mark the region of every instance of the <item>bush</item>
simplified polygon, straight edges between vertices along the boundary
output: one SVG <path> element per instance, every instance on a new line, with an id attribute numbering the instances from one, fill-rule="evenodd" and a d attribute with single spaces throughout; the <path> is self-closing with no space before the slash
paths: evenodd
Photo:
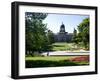
<path id="1" fill-rule="evenodd" d="M 38 54 L 27 54 L 26 57 L 44 57 L 44 55 Z"/>
<path id="2" fill-rule="evenodd" d="M 42 67 L 51 67 L 64 66 L 77 66 L 79 64 L 72 62 L 71 62 L 67 60 L 66 62 L 66 60 L 58 61 L 54 61 L 40 60 L 26 60 L 26 64 L 25 67 L 28 68 Z"/>

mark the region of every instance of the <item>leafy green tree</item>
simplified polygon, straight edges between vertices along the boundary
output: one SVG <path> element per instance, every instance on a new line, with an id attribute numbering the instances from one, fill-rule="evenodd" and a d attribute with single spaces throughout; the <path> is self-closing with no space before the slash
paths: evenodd
<path id="1" fill-rule="evenodd" d="M 88 50 L 89 48 L 89 18 L 87 18 L 83 20 L 82 23 L 79 24 L 78 28 L 79 34 L 78 32 L 78 37 L 83 44 L 86 49 Z"/>
<path id="2" fill-rule="evenodd" d="M 77 36 L 77 31 L 74 27 L 73 35 L 72 42 L 75 42 L 77 44 L 78 43 Z"/>
<path id="3" fill-rule="evenodd" d="M 77 34 L 77 30 L 74 29 L 73 34 L 74 34 L 73 37 L 72 41 L 78 45 L 79 44 L 83 45 L 85 48 L 85 49 L 89 50 L 89 18 L 84 19 L 78 26 L 77 29 L 78 29 L 78 33 Z"/>
<path id="4" fill-rule="evenodd" d="M 26 54 L 28 50 L 29 52 L 33 51 L 32 52 L 36 51 L 40 51 L 38 52 L 45 50 L 46 50 L 47 45 L 48 47 L 48 42 L 46 34 L 47 34 L 46 30 L 47 32 L 46 24 L 43 24 L 43 20 L 47 17 L 47 14 L 43 13 L 36 13 L 26 12 L 25 15 L 25 19 L 26 31 L 25 29 L 26 39 L 25 37 L 26 41 Z"/>
<path id="5" fill-rule="evenodd" d="M 49 29 L 47 35 L 49 44 L 51 44 L 55 42 L 54 35 L 54 33 L 50 30 Z"/>

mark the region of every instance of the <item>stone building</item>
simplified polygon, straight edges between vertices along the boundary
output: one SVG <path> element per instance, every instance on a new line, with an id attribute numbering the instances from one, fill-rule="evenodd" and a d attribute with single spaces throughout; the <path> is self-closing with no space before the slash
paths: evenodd
<path id="1" fill-rule="evenodd" d="M 60 30 L 56 35 L 55 33 L 55 37 L 53 38 L 55 38 L 55 42 L 71 42 L 72 41 L 73 33 L 69 33 L 65 31 L 65 26 L 62 22 L 62 25 L 60 26 Z"/>

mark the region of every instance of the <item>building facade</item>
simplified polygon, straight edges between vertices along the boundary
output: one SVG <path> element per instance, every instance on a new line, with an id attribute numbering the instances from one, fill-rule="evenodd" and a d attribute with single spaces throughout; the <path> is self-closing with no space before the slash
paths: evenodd
<path id="1" fill-rule="evenodd" d="M 56 36 L 53 38 L 55 38 L 55 42 L 71 42 L 72 41 L 73 33 L 69 33 L 65 31 L 65 26 L 62 22 L 62 26 L 61 24 L 60 29 L 58 33 L 54 35 Z"/>

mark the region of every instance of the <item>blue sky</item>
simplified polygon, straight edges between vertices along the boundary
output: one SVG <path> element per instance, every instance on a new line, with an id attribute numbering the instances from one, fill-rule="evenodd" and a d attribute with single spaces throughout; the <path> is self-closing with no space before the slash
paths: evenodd
<path id="1" fill-rule="evenodd" d="M 84 19 L 90 16 L 86 15 L 74 15 L 70 14 L 72 15 L 62 14 L 48 14 L 48 15 L 43 22 L 43 23 L 47 23 L 47 28 L 49 29 L 55 33 L 59 32 L 60 27 L 62 23 L 62 21 L 65 26 L 66 33 L 67 32 L 72 33 L 75 27 L 76 30 L 77 28 L 77 27 L 82 21 Z"/>

